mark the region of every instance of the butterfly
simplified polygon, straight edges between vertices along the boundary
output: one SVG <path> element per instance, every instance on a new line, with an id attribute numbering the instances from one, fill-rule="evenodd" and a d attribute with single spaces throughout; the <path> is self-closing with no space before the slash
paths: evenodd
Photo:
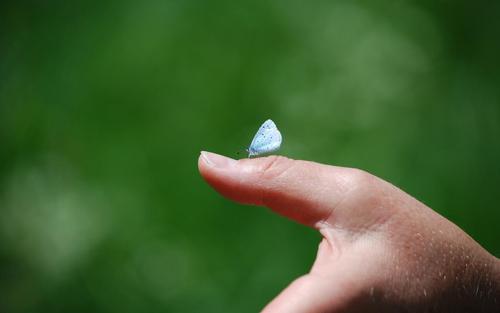
<path id="1" fill-rule="evenodd" d="M 282 141 L 282 136 L 275 124 L 272 120 L 268 119 L 261 126 L 254 137 L 249 147 L 246 151 L 249 153 L 249 158 L 269 154 L 276 151 L 280 148 Z"/>

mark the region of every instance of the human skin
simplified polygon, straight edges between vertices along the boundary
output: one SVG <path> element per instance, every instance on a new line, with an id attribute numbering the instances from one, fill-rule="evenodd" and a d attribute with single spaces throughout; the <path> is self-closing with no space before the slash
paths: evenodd
<path id="1" fill-rule="evenodd" d="M 198 161 L 200 173 L 209 185 L 225 197 L 240 203 L 264 206 L 284 216 L 318 230 L 324 236 L 318 248 L 316 259 L 309 273 L 296 279 L 262 310 L 267 313 L 288 312 L 500 312 L 500 260 L 490 254 L 457 226 L 395 186 L 362 170 L 325 165 L 275 156 L 253 159 L 235 160 L 208 152 L 202 152 Z"/>

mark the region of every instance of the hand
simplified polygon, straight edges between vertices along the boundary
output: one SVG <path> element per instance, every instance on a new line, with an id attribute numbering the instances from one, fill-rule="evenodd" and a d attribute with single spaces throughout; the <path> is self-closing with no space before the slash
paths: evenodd
<path id="1" fill-rule="evenodd" d="M 201 174 L 210 185 L 224 196 L 238 202 L 265 206 L 280 214 L 318 230 L 323 237 L 318 249 L 317 257 L 309 273 L 295 280 L 270 303 L 265 307 L 264 312 L 495 312 L 500 312 L 500 261 L 485 250 L 458 227 L 418 201 L 394 186 L 361 170 L 324 165 L 305 161 L 299 161 L 277 156 L 253 159 L 234 160 L 212 153 L 202 152 L 198 165 Z"/>

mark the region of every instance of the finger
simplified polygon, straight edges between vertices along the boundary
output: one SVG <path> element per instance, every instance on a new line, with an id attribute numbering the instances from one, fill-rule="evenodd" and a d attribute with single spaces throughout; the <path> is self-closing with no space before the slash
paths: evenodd
<path id="1" fill-rule="evenodd" d="M 202 152 L 198 162 L 200 172 L 203 177 L 213 188 L 226 197 L 238 202 L 266 206 L 279 213 L 306 225 L 313 225 L 330 217 L 336 204 L 340 202 L 356 183 L 357 170 L 319 164 L 313 162 L 293 160 L 285 157 L 274 156 L 252 159 L 235 160 L 214 153 Z"/>
<path id="2" fill-rule="evenodd" d="M 308 274 L 299 278 L 294 281 L 285 289 L 271 302 L 263 309 L 262 313 L 295 312 L 321 312 L 320 307 L 329 307 L 328 305 L 320 303 L 325 300 L 325 296 L 321 290 L 328 290 L 330 286 L 320 286 L 325 283 L 325 282 Z"/>
<path id="3" fill-rule="evenodd" d="M 287 287 L 264 308 L 263 313 L 285 313 L 345 312 L 373 312 L 369 310 L 373 305 L 372 298 L 380 276 L 372 274 L 378 273 L 382 276 L 390 276 L 394 269 L 386 266 L 389 252 L 378 244 L 376 236 L 365 236 L 354 244 L 346 246 L 341 256 L 337 257 L 332 254 L 331 243 L 324 239 L 319 246 L 316 260 L 310 272 L 294 281 Z M 375 312 L 385 312 L 389 310 L 375 310 Z"/>
<path id="4" fill-rule="evenodd" d="M 339 281 L 334 277 L 322 276 L 311 274 L 307 274 L 295 280 L 286 288 L 263 309 L 262 313 L 305 313 L 340 312 L 345 304 L 352 302 L 351 297 L 354 293 L 354 289 L 358 288 L 355 284 L 351 284 L 344 280 Z"/>

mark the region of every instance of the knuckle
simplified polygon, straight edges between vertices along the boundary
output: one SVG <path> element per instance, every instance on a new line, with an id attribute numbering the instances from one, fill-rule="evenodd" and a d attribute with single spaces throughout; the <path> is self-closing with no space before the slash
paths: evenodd
<path id="1" fill-rule="evenodd" d="M 354 168 L 349 171 L 351 171 L 350 176 L 350 181 L 351 185 L 358 189 L 364 189 L 368 190 L 372 188 L 376 183 L 377 179 L 375 176 L 364 170 Z"/>
<path id="2" fill-rule="evenodd" d="M 351 187 L 349 192 L 349 196 L 351 200 L 357 203 L 361 206 L 368 207 L 372 207 L 379 206 L 384 197 L 383 187 L 380 179 L 366 171 L 358 169 L 352 169 L 350 175 L 350 181 Z"/>
<path id="3" fill-rule="evenodd" d="M 260 177 L 267 180 L 270 179 L 275 179 L 281 176 L 291 168 L 294 160 L 281 156 L 271 156 L 266 158 L 265 162 L 262 165 L 260 172 Z"/>

